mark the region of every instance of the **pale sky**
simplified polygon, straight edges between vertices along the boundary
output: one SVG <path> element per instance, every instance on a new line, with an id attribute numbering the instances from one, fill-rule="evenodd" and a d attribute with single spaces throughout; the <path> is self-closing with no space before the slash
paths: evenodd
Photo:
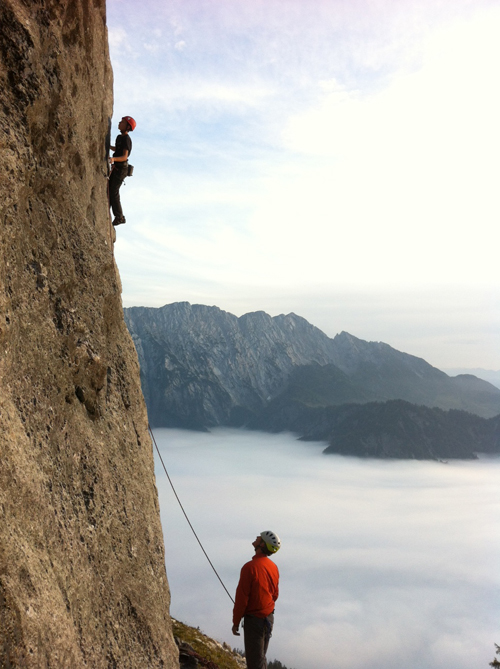
<path id="1" fill-rule="evenodd" d="M 500 0 L 186 0 L 158 1 L 108 0 L 108 29 L 115 80 L 114 136 L 120 116 L 130 113 L 139 124 L 132 135 L 134 175 L 121 190 L 127 225 L 118 227 L 115 253 L 122 277 L 124 306 L 158 306 L 177 301 L 214 305 L 237 315 L 262 309 L 273 315 L 295 311 L 331 336 L 343 330 L 369 341 L 382 341 L 440 367 L 480 367 L 500 370 L 499 186 L 500 182 Z"/>

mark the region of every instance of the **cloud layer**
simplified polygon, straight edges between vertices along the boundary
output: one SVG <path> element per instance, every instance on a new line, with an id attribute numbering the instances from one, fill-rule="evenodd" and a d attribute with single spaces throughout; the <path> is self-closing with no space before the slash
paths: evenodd
<path id="1" fill-rule="evenodd" d="M 438 463 L 369 461 L 321 455 L 321 445 L 296 442 L 291 436 L 218 430 L 209 435 L 170 430 L 154 431 L 174 484 L 199 537 L 230 592 L 236 588 L 240 566 L 252 556 L 251 540 L 265 528 L 279 533 L 284 547 L 275 558 L 281 573 L 281 593 L 277 608 L 276 625 L 269 655 L 296 669 L 360 669 L 369 666 L 379 669 L 442 669 L 486 666 L 492 657 L 499 611 L 497 598 L 500 545 L 495 531 L 500 514 L 497 492 L 499 461 Z M 172 615 L 236 647 L 243 642 L 229 633 L 232 605 L 210 568 L 189 529 L 160 468 L 156 468 L 166 549 L 166 563 L 172 594 Z"/>

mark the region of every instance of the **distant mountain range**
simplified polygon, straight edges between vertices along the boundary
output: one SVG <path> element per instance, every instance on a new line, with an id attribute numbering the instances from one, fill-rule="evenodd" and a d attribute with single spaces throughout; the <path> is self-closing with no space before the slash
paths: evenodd
<path id="1" fill-rule="evenodd" d="M 203 429 L 223 425 L 244 426 L 272 431 L 291 430 L 305 438 L 329 441 L 328 451 L 383 457 L 473 457 L 475 451 L 497 452 L 496 420 L 485 420 L 500 414 L 500 389 L 470 374 L 451 377 L 419 358 L 396 350 L 384 343 L 364 341 L 344 332 L 330 338 L 304 319 L 294 314 L 272 317 L 261 311 L 237 317 L 218 308 L 181 302 L 159 308 L 135 307 L 125 309 L 125 319 L 139 355 L 143 388 L 151 425 Z"/>
<path id="2" fill-rule="evenodd" d="M 489 382 L 496 387 L 500 389 L 500 370 L 491 370 L 480 368 L 452 368 L 448 369 L 443 369 L 444 372 L 451 376 L 462 375 L 472 375 Z"/>

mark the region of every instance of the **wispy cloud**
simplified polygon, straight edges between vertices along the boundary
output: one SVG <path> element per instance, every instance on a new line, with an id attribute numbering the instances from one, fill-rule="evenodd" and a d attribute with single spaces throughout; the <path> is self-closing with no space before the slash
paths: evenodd
<path id="1" fill-rule="evenodd" d="M 128 34 L 124 27 L 119 26 L 108 28 L 108 38 L 109 44 L 111 51 L 115 54 L 119 54 L 125 51 L 130 50 L 130 46 L 128 40 Z"/>
<path id="2" fill-rule="evenodd" d="M 135 271 L 138 247 L 154 255 L 163 248 L 166 262 L 145 271 L 145 284 L 172 285 L 168 264 L 172 255 L 178 258 L 178 299 L 188 299 L 196 282 L 200 284 L 196 293 L 218 301 L 224 289 L 211 293 L 215 286 L 239 287 L 242 293 L 258 295 L 266 282 L 269 297 L 323 287 L 332 290 L 377 286 L 382 293 L 395 285 L 408 288 L 439 286 L 444 304 L 447 286 L 499 287 L 495 246 L 491 242 L 500 212 L 498 198 L 500 139 L 500 95 L 496 85 L 499 51 L 500 11 L 496 2 L 460 0 L 453 4 L 348 1 L 282 2 L 147 2 L 139 7 L 130 1 L 108 3 L 117 115 L 133 112 L 139 124 L 134 137 L 134 192 L 124 194 L 138 234 L 149 234 L 140 245 L 116 244 L 122 273 Z"/>

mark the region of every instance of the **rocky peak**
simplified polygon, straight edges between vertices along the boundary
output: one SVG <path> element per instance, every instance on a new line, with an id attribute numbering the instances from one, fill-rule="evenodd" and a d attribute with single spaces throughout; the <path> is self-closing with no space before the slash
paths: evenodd
<path id="1" fill-rule="evenodd" d="M 431 375 L 437 378 L 443 379 L 447 377 L 445 373 L 433 367 L 423 359 L 400 351 L 383 342 L 367 342 L 343 331 L 335 336 L 333 340 L 336 352 L 336 363 L 340 368 L 349 373 L 355 372 L 363 365 L 370 364 L 379 368 L 386 366 L 402 365 L 408 370 L 421 377 Z"/>
<path id="2" fill-rule="evenodd" d="M 142 380 L 150 417 L 155 425 L 181 425 L 185 427 L 208 427 L 213 425 L 246 423 L 250 414 L 260 413 L 269 402 L 281 396 L 319 405 L 402 399 L 419 404 L 470 410 L 484 416 L 491 416 L 500 411 L 500 391 L 480 380 L 477 387 L 452 379 L 420 358 L 401 352 L 382 342 L 366 342 L 344 331 L 332 339 L 304 319 L 294 314 L 271 316 L 261 311 L 246 314 L 238 318 L 216 307 L 182 304 L 169 304 L 159 309 L 134 307 L 125 310 L 125 318 L 138 350 L 142 373 Z"/>

